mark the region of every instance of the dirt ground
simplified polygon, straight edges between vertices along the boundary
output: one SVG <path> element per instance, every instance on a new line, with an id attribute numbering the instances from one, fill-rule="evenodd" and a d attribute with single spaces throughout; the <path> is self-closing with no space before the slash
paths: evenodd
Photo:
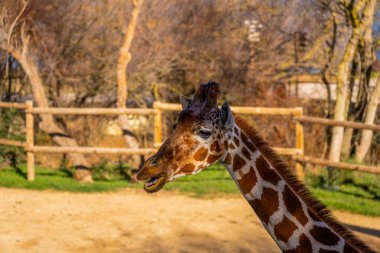
<path id="1" fill-rule="evenodd" d="M 188 252 L 279 252 L 275 244 L 263 228 L 256 216 L 242 197 L 233 196 L 203 199 L 199 199 L 171 192 L 160 192 L 154 195 L 149 195 L 141 190 L 125 190 L 109 193 L 66 193 L 50 191 L 35 191 L 0 188 L 0 252 L 55 252 Z M 374 218 L 340 212 L 335 212 L 338 219 L 353 228 L 358 236 L 378 250 L 380 249 L 380 218 Z"/>

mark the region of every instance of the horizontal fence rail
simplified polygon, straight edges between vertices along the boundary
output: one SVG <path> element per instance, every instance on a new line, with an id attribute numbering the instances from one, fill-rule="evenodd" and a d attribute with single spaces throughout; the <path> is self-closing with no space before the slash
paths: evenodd
<path id="1" fill-rule="evenodd" d="M 273 150 L 277 152 L 278 154 L 283 155 L 293 156 L 294 155 L 303 155 L 303 151 L 304 152 L 302 149 L 290 148 L 274 147 L 273 146 Z"/>
<path id="2" fill-rule="evenodd" d="M 12 103 L 4 102 L 0 102 L 0 108 L 15 109 L 26 109 L 26 104 L 24 103 Z"/>
<path id="3" fill-rule="evenodd" d="M 307 123 L 315 123 L 323 125 L 332 126 L 340 126 L 358 129 L 367 129 L 376 131 L 380 131 L 380 125 L 371 124 L 367 124 L 359 122 L 345 121 L 341 121 L 330 119 L 316 117 L 306 116 L 297 116 L 293 118 L 296 121 Z"/>
<path id="4" fill-rule="evenodd" d="M 288 108 L 266 107 L 249 107 L 231 106 L 231 110 L 236 113 L 238 114 L 271 115 L 302 115 L 303 111 L 303 107 Z M 154 104 L 154 108 L 166 111 L 181 111 L 182 109 L 181 105 L 179 104 L 171 103 L 155 102 Z"/>
<path id="5" fill-rule="evenodd" d="M 380 168 L 378 167 L 372 166 L 360 165 L 342 162 L 333 162 L 329 160 L 311 157 L 305 156 L 294 156 L 293 159 L 300 162 L 307 163 L 311 163 L 319 165 L 326 166 L 343 169 L 348 170 L 360 171 L 372 173 L 376 174 L 380 174 Z"/>
<path id="6" fill-rule="evenodd" d="M 123 114 L 138 115 L 154 115 L 157 113 L 155 109 L 145 108 L 40 108 L 36 107 L 25 111 L 28 113 L 37 114 L 59 114 L 82 115 L 119 115 Z"/>
<path id="7" fill-rule="evenodd" d="M 272 148 L 277 154 L 281 155 L 292 156 L 297 155 L 301 155 L 303 154 L 303 150 L 301 149 L 292 148 L 276 147 L 272 147 Z M 157 144 L 159 145 L 155 145 L 155 148 L 159 148 L 162 144 L 162 143 Z"/>
<path id="8" fill-rule="evenodd" d="M 26 146 L 26 143 L 25 142 L 12 140 L 6 139 L 0 139 L 0 145 L 7 145 L 11 146 L 24 147 Z"/>
<path id="9" fill-rule="evenodd" d="M 135 155 L 133 154 L 144 155 L 151 154 L 157 151 L 157 149 L 141 148 L 136 149 L 124 148 L 116 148 L 94 147 L 79 147 L 59 146 L 35 146 L 31 147 L 27 147 L 25 151 L 36 153 L 71 153 L 94 154 L 114 154 Z"/>

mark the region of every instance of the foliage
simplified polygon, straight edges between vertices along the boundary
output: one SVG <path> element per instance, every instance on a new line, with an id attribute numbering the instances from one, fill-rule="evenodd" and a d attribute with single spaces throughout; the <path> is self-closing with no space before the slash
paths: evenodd
<path id="1" fill-rule="evenodd" d="M 13 109 L 0 109 L 0 138 L 21 141 L 25 140 L 22 134 L 22 130 L 20 124 L 17 123 L 20 121 L 20 115 L 17 110 Z M 0 145 L 0 163 L 6 163 L 14 167 L 19 163 L 24 160 L 24 153 L 22 149 L 18 147 L 10 146 Z"/>
<path id="2" fill-rule="evenodd" d="M 102 159 L 98 164 L 92 167 L 92 174 L 94 179 L 97 180 L 112 180 L 119 179 L 130 180 L 131 178 L 131 171 L 132 167 L 119 161 L 116 165 L 112 163 L 105 159 Z"/>
<path id="3" fill-rule="evenodd" d="M 374 134 L 372 140 L 372 145 L 369 153 L 367 156 L 366 161 L 376 163 L 380 166 L 380 132 L 374 132 Z M 380 108 L 379 107 L 379 112 L 380 112 Z M 380 113 L 379 114 L 377 115 L 380 115 Z M 377 124 L 379 124 L 378 122 Z"/>

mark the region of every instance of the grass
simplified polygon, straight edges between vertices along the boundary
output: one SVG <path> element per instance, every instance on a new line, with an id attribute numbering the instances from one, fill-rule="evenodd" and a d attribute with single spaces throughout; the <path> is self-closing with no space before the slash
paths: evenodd
<path id="1" fill-rule="evenodd" d="M 45 190 L 50 189 L 71 192 L 96 192 L 111 191 L 128 187 L 139 187 L 139 185 L 131 183 L 132 182 L 120 179 L 106 180 L 97 180 L 91 184 L 82 184 L 77 182 L 72 179 L 71 172 L 67 170 L 49 170 L 36 167 L 36 177 L 35 181 L 31 182 L 26 181 L 26 169 L 24 165 L 17 169 L 4 169 L 0 171 L 0 187 L 17 188 L 21 188 L 37 190 Z"/>
<path id="2" fill-rule="evenodd" d="M 25 178 L 26 172 L 25 165 L 16 170 L 9 168 L 0 171 L 0 187 L 21 188 L 39 190 L 51 189 L 55 190 L 73 192 L 96 192 L 113 191 L 124 188 L 142 188 L 142 183 L 136 184 L 118 177 L 107 180 L 98 179 L 92 184 L 81 184 L 75 181 L 71 177 L 71 172 L 67 170 L 49 170 L 40 168 L 36 168 L 36 180 L 33 182 L 27 182 Z M 380 216 L 379 177 L 373 175 L 361 173 L 355 174 L 348 176 L 346 181 L 343 181 L 338 190 L 333 191 L 314 186 L 310 183 L 310 188 L 314 195 L 330 208 L 340 210 L 372 216 Z M 193 196 L 198 197 L 208 197 L 223 194 L 229 194 L 239 196 L 239 190 L 231 178 L 227 170 L 220 165 L 215 165 L 198 174 L 180 178 L 173 182 L 165 186 L 165 190 L 175 190 L 180 192 L 189 193 Z"/>
<path id="3" fill-rule="evenodd" d="M 356 196 L 349 193 L 337 191 L 332 191 L 324 189 L 318 188 L 311 188 L 312 193 L 328 207 L 336 210 L 347 211 L 351 212 L 365 215 L 370 216 L 380 216 L 380 201 L 363 197 Z"/>
<path id="4" fill-rule="evenodd" d="M 221 165 L 217 164 L 210 167 L 200 173 L 191 176 L 183 177 L 177 179 L 173 182 L 165 186 L 165 189 L 170 190 L 177 190 L 183 192 L 192 193 L 194 196 L 199 197 L 208 196 L 222 193 L 223 194 L 235 194 L 239 193 L 237 186 L 231 178 L 227 170 Z"/>

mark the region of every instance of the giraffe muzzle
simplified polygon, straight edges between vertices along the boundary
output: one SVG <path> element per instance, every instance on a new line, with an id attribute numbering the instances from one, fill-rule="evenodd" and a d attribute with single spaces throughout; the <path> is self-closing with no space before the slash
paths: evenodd
<path id="1" fill-rule="evenodd" d="M 145 180 L 144 189 L 146 192 L 151 193 L 156 192 L 163 188 L 163 187 L 167 181 L 166 173 L 160 172 L 159 173 L 151 171 L 151 168 L 142 168 L 137 174 L 137 178 L 140 182 L 141 181 Z"/>
<path id="2" fill-rule="evenodd" d="M 149 193 L 153 193 L 158 191 L 161 189 L 162 189 L 166 182 L 166 177 L 152 177 L 145 182 L 144 186 L 144 190 Z"/>

